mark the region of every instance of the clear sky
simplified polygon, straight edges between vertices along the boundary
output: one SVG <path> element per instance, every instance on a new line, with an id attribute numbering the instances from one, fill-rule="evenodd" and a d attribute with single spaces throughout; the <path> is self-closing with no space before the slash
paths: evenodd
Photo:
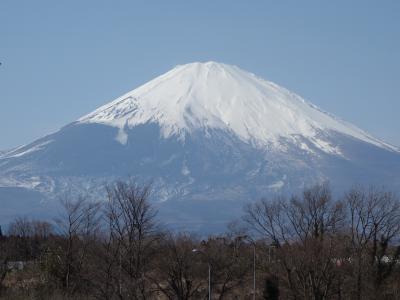
<path id="1" fill-rule="evenodd" d="M 231 1 L 106 1 L 96 0 L 40 1 L 0 0 L 0 129 L 0 150 L 26 143 L 51 132 L 177 65 L 195 61 L 212 60 L 236 65 L 283 86 L 324 109 L 395 145 L 400 146 L 400 1 Z"/>

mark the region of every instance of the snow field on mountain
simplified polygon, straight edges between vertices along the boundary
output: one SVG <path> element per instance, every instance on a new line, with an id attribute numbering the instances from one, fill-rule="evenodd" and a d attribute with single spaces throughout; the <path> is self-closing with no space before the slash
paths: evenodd
<path id="1" fill-rule="evenodd" d="M 386 149 L 396 150 L 397 149 L 376 139 L 354 126 L 338 119 L 322 111 L 295 94 L 271 82 L 262 79 L 235 66 L 212 62 L 205 63 L 193 63 L 179 66 L 79 119 L 80 123 L 97 123 L 110 125 L 120 128 L 118 135 L 116 139 L 123 144 L 127 141 L 126 129 L 147 123 L 158 123 L 161 127 L 164 138 L 176 135 L 184 139 L 185 135 L 199 129 L 220 129 L 232 132 L 243 140 L 261 146 L 268 144 L 276 144 L 280 137 L 292 138 L 297 134 L 309 139 L 315 146 L 328 153 L 340 153 L 337 149 L 319 137 L 323 133 L 330 130 L 345 134 Z"/>

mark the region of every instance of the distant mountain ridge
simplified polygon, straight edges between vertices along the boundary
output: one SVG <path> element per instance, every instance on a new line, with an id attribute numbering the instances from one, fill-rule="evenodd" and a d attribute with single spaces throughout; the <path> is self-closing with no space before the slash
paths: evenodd
<path id="1" fill-rule="evenodd" d="M 271 82 L 262 79 L 237 67 L 213 62 L 206 62 L 179 66 L 130 92 L 84 116 L 59 130 L 32 143 L 0 154 L 0 186 L 4 188 L 22 188 L 42 193 L 46 204 L 64 193 L 80 193 L 102 194 L 101 186 L 108 181 L 132 176 L 144 181 L 153 181 L 154 200 L 160 208 L 160 213 L 166 222 L 177 224 L 191 224 L 195 228 L 199 228 L 204 224 L 222 224 L 239 214 L 244 203 L 275 193 L 291 193 L 313 183 L 329 180 L 336 189 L 342 190 L 353 184 L 382 184 L 400 192 L 400 151 L 397 147 L 381 141 L 353 125 L 322 111 L 295 94 Z"/>

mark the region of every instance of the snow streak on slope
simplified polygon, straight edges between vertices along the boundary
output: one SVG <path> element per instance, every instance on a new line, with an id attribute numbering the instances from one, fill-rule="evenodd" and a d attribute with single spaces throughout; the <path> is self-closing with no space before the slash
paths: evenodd
<path id="1" fill-rule="evenodd" d="M 117 138 L 122 144 L 126 143 L 127 136 L 124 130 L 144 123 L 158 123 L 161 127 L 164 138 L 175 134 L 184 140 L 186 134 L 199 129 L 220 129 L 230 131 L 245 141 L 261 147 L 270 144 L 276 144 L 280 137 L 290 138 L 300 135 L 311 140 L 314 144 L 325 152 L 338 153 L 331 145 L 318 137 L 322 133 L 332 130 L 395 152 L 397 149 L 376 139 L 354 126 L 323 112 L 300 97 L 273 83 L 262 79 L 237 67 L 213 62 L 206 63 L 193 63 L 179 66 L 115 100 L 103 106 L 78 120 L 82 123 L 98 123 L 110 125 L 120 128 Z"/>
<path id="2" fill-rule="evenodd" d="M 50 140 L 45 142 L 33 145 L 24 145 L 3 153 L 2 155 L 0 152 L 0 159 L 4 159 L 21 157 L 27 154 L 37 151 L 41 150 L 47 145 L 53 141 Z"/>

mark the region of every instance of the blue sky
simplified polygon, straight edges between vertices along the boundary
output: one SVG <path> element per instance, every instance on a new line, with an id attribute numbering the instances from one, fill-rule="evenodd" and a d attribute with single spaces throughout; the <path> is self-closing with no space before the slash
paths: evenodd
<path id="1" fill-rule="evenodd" d="M 0 135 L 0 149 L 5 149 L 29 142 L 51 132 L 177 65 L 195 61 L 213 60 L 237 65 L 260 76 L 284 86 L 324 109 L 393 144 L 400 146 L 400 98 L 398 90 L 400 86 L 400 1 L 100 1 L 53 1 L 40 1 L 1 0 L 0 5 Z"/>

